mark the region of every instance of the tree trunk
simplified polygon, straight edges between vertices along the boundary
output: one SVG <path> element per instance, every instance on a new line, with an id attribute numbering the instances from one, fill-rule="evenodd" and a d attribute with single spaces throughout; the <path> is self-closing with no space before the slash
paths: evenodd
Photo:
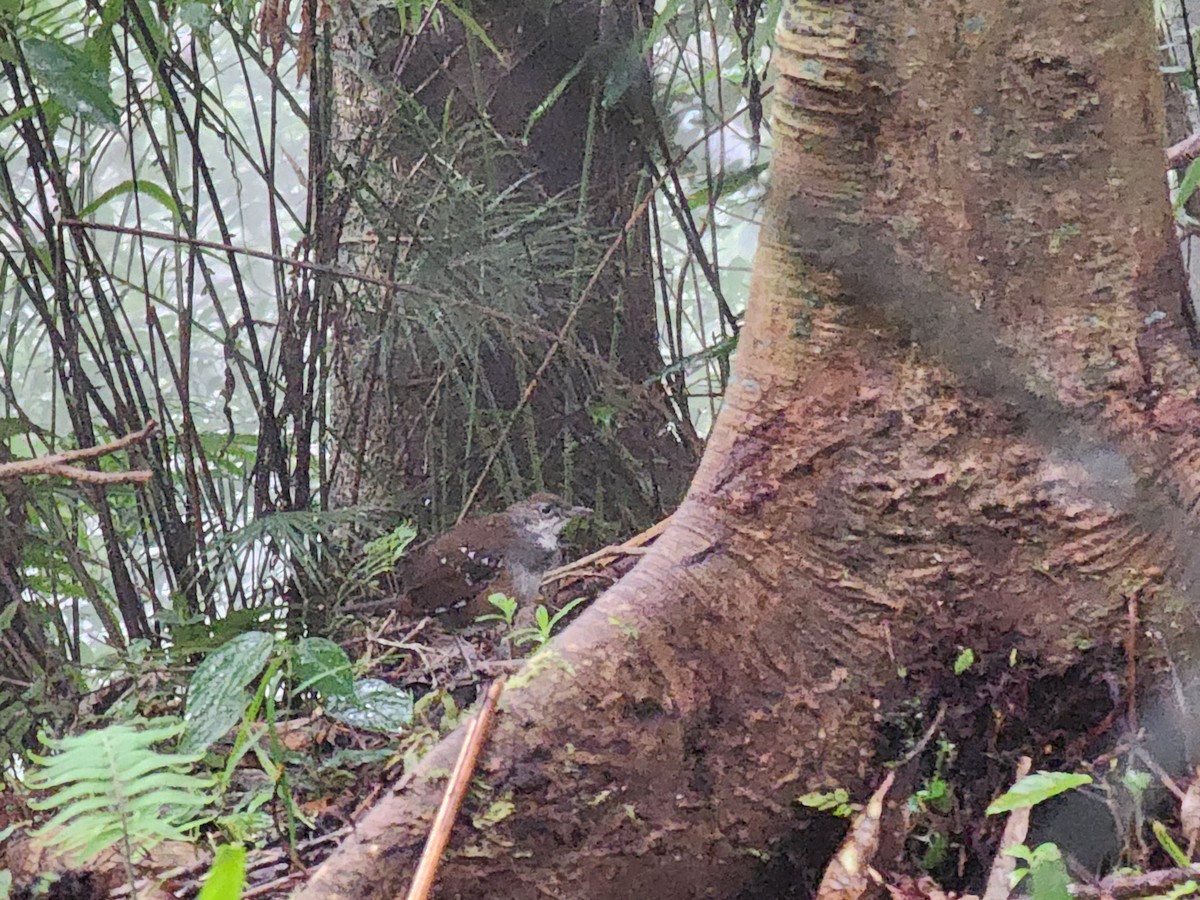
<path id="1" fill-rule="evenodd" d="M 1181 307 L 1180 268 L 1162 183 L 1161 100 L 1149 7 L 1128 0 L 989 2 L 790 2 L 780 20 L 772 188 L 747 318 L 728 395 L 689 496 L 649 555 L 510 683 L 482 771 L 490 790 L 468 812 L 510 798 L 515 812 L 493 825 L 461 815 L 439 882 L 440 897 L 731 897 L 771 871 L 764 857 L 789 856 L 792 886 L 822 869 L 843 820 L 794 803 L 804 793 L 842 787 L 861 802 L 940 702 L 946 710 L 939 733 L 958 743 L 960 766 L 981 776 L 961 786 L 963 810 L 980 811 L 1039 722 L 1084 731 L 1111 709 L 1099 673 L 1114 672 L 1129 704 L 1125 650 L 1168 650 L 1179 666 L 1188 656 L 1179 643 L 1200 550 L 1183 525 L 1200 497 L 1200 384 Z M 394 895 L 409 878 L 459 740 L 454 735 L 426 758 L 408 788 L 378 805 L 301 896 L 352 897 Z M 1038 763 L 1070 758 L 1060 741 Z M 963 649 L 976 663 L 955 673 Z M 775 896 L 763 883 L 748 896 Z"/>
<path id="2" fill-rule="evenodd" d="M 342 247 L 353 270 L 404 282 L 405 288 L 380 296 L 376 285 L 357 286 L 335 305 L 333 433 L 338 441 L 332 478 L 334 504 L 399 502 L 437 531 L 472 503 L 499 506 L 540 489 L 552 489 L 589 502 L 606 521 L 625 530 L 645 528 L 680 499 L 699 452 L 685 412 L 672 408 L 655 380 L 661 370 L 646 212 L 634 213 L 646 192 L 638 118 L 648 108 L 645 66 L 628 96 L 642 99 L 604 109 L 602 64 L 614 55 L 593 55 L 599 37 L 622 49 L 639 46 L 638 16 L 648 4 L 632 4 L 620 14 L 600 3 L 506 3 L 471 7 L 503 58 L 470 36 L 450 11 L 439 11 L 444 27 L 405 33 L 394 9 L 380 8 L 364 28 L 349 12 L 338 21 L 335 82 L 343 188 L 353 194 Z"/>

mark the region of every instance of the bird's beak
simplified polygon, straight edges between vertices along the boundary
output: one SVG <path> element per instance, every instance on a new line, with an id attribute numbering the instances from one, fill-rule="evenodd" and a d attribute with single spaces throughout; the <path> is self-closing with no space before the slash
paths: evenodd
<path id="1" fill-rule="evenodd" d="M 593 511 L 591 508 L 583 506 L 574 506 L 567 511 L 570 519 L 586 518 L 592 515 Z"/>

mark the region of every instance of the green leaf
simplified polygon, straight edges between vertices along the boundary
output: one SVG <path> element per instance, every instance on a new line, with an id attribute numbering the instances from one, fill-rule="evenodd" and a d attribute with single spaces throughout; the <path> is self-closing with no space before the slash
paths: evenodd
<path id="1" fill-rule="evenodd" d="M 1072 900 L 1068 888 L 1070 879 L 1059 848 L 1051 843 L 1044 843 L 1035 848 L 1031 856 L 1030 865 L 1030 882 L 1029 891 L 1031 900 Z"/>
<path id="2" fill-rule="evenodd" d="M 379 679 L 365 679 L 355 682 L 353 697 L 330 697 L 326 705 L 326 711 L 333 718 L 353 727 L 387 733 L 400 732 L 412 723 L 414 701 L 411 693 L 395 687 Z"/>
<path id="3" fill-rule="evenodd" d="M 510 794 L 491 803 L 489 807 L 480 814 L 473 816 L 472 822 L 477 831 L 492 827 L 508 818 L 515 813 L 516 809 Z"/>
<path id="4" fill-rule="evenodd" d="M 119 21 L 125 10 L 125 4 L 124 0 L 105 0 L 102 10 L 101 29 L 106 32 L 106 39 L 111 35 L 111 31 Z"/>
<path id="5" fill-rule="evenodd" d="M 1152 830 L 1159 843 L 1171 858 L 1177 867 L 1186 868 L 1191 867 L 1191 860 L 1185 852 L 1174 840 L 1162 822 L 1155 820 L 1152 824 Z"/>
<path id="6" fill-rule="evenodd" d="M 607 63 L 608 67 L 602 97 L 602 106 L 606 109 L 614 108 L 637 80 L 645 73 L 646 65 L 640 41 L 635 41 L 626 44 L 617 50 Z"/>
<path id="7" fill-rule="evenodd" d="M 1003 851 L 1005 855 L 1028 862 L 1032 857 L 1032 850 L 1027 846 L 1023 844 L 1018 844 Z"/>
<path id="8" fill-rule="evenodd" d="M 713 203 L 722 196 L 733 194 L 742 189 L 757 182 L 762 173 L 768 169 L 767 163 L 759 163 L 729 174 L 719 183 L 714 185 L 716 192 L 712 199 Z M 708 186 L 688 196 L 689 207 L 693 210 L 706 206 L 710 203 Z"/>
<path id="9" fill-rule="evenodd" d="M 108 68 L 84 49 L 68 45 L 60 41 L 38 38 L 26 38 L 21 46 L 30 67 L 36 78 L 66 110 L 93 124 L 114 129 L 119 125 L 119 111 L 112 99 Z"/>
<path id="10" fill-rule="evenodd" d="M 100 74 L 102 80 L 98 83 L 103 86 L 107 93 L 111 98 L 111 87 L 108 76 L 111 69 L 112 56 L 111 33 L 111 25 L 106 27 L 102 24 L 101 28 L 92 33 L 78 48 L 89 64 L 89 69 Z M 109 8 L 113 7 L 110 2 Z"/>
<path id="11" fill-rule="evenodd" d="M 395 566 L 417 535 L 416 528 L 409 523 L 402 523 L 391 531 L 365 544 L 363 550 L 366 573 L 370 578 L 389 570 Z"/>
<path id="12" fill-rule="evenodd" d="M 1026 776 L 1018 781 L 1012 788 L 987 807 L 986 814 L 991 815 L 1009 812 L 1016 809 L 1034 806 L 1050 798 L 1083 785 L 1092 784 L 1092 778 L 1086 774 L 1064 773 L 1054 773 L 1042 771 Z"/>
<path id="13" fill-rule="evenodd" d="M 142 180 L 127 180 L 103 193 L 80 210 L 77 218 L 85 219 L 108 202 L 118 196 L 136 191 L 154 199 L 168 209 L 174 218 L 180 219 L 180 212 L 173 199 L 167 191 L 155 183 Z"/>
<path id="14" fill-rule="evenodd" d="M 1193 895 L 1200 891 L 1200 885 L 1193 878 L 1170 889 L 1162 896 L 1164 900 L 1172 900 Z"/>
<path id="15" fill-rule="evenodd" d="M 254 631 L 238 636 L 207 656 L 190 679 L 187 694 L 186 729 L 180 747 L 186 751 L 204 750 L 228 732 L 241 718 L 248 702 L 244 688 L 260 674 L 274 648 L 274 637 L 268 633 Z"/>
<path id="16" fill-rule="evenodd" d="M 796 798 L 796 802 L 805 807 L 828 813 L 840 818 L 848 818 L 859 808 L 857 804 L 852 804 L 848 793 L 843 787 L 827 792 L 811 792 Z"/>
<path id="17" fill-rule="evenodd" d="M 33 106 L 25 106 L 7 115 L 0 118 L 0 133 L 10 126 L 24 120 L 35 116 L 37 112 L 37 108 Z"/>
<path id="18" fill-rule="evenodd" d="M 921 857 L 920 864 L 923 869 L 928 870 L 934 869 L 943 864 L 950 854 L 950 844 L 948 836 L 939 831 L 931 831 L 926 838 L 926 848 Z"/>
<path id="19" fill-rule="evenodd" d="M 657 381 L 670 377 L 705 363 L 709 360 L 720 360 L 727 361 L 736 349 L 739 336 L 735 334 L 721 339 L 717 343 L 694 354 L 685 357 L 667 366 L 654 376 L 643 381 L 643 385 L 650 385 Z"/>
<path id="20" fill-rule="evenodd" d="M 566 604 L 549 620 L 548 629 L 552 631 L 558 624 L 563 619 L 573 610 L 582 603 L 586 602 L 586 598 L 582 597 L 578 597 L 570 601 Z"/>
<path id="21" fill-rule="evenodd" d="M 960 652 L 954 663 L 953 671 L 955 675 L 960 675 L 967 671 L 975 661 L 975 656 L 972 648 L 966 648 Z"/>
<path id="22" fill-rule="evenodd" d="M 611 429 L 616 417 L 616 408 L 610 404 L 593 404 L 588 407 L 588 412 L 594 424 L 602 430 L 607 431 Z"/>
<path id="23" fill-rule="evenodd" d="M 0 417 L 0 442 L 7 442 L 16 436 L 30 434 L 30 428 L 26 421 L 17 417 Z"/>
<path id="24" fill-rule="evenodd" d="M 549 110 L 555 105 L 572 82 L 582 70 L 586 60 L 586 56 L 580 59 L 559 81 L 537 105 L 529 116 L 521 139 L 528 144 L 533 129 Z"/>
<path id="25" fill-rule="evenodd" d="M 215 17 L 211 4 L 206 2 L 184 2 L 179 7 L 177 11 L 180 20 L 194 30 L 207 32 Z"/>
<path id="26" fill-rule="evenodd" d="M 408 32 L 419 24 L 426 10 L 427 0 L 396 0 L 395 9 L 399 17 L 400 32 Z"/>
<path id="27" fill-rule="evenodd" d="M 1141 799 L 1152 784 L 1150 773 L 1141 770 L 1129 769 L 1122 777 L 1121 781 L 1134 797 Z"/>
<path id="28" fill-rule="evenodd" d="M 643 52 L 648 53 L 652 52 L 663 35 L 667 26 L 677 17 L 683 0 L 668 0 L 663 9 L 656 14 L 650 27 L 647 31 L 642 44 Z"/>
<path id="29" fill-rule="evenodd" d="M 339 645 L 325 638 L 300 638 L 296 645 L 296 692 L 311 689 L 317 691 L 324 699 L 334 696 L 351 697 L 354 693 L 354 688 L 350 661 L 346 653 Z"/>
<path id="30" fill-rule="evenodd" d="M 52 755 L 30 754 L 36 764 L 25 776 L 26 785 L 46 795 L 30 804 L 37 810 L 58 810 L 36 833 L 57 850 L 83 863 L 121 842 L 139 858 L 158 842 L 168 839 L 188 839 L 181 829 L 192 827 L 194 814 L 211 800 L 212 779 L 196 777 L 189 772 L 200 756 L 155 751 L 152 745 L 177 738 L 183 727 L 181 723 L 162 719 L 139 725 L 114 725 L 59 740 L 43 738 Z"/>
<path id="31" fill-rule="evenodd" d="M 447 9 L 455 16 L 468 32 L 481 42 L 501 63 L 505 62 L 504 56 L 492 41 L 480 24 L 467 11 L 452 0 L 441 0 L 441 5 Z"/>
<path id="32" fill-rule="evenodd" d="M 11 625 L 17 611 L 19 607 L 18 603 L 10 602 L 2 609 L 0 609 L 0 634 L 7 630 Z"/>
<path id="33" fill-rule="evenodd" d="M 493 593 L 486 598 L 488 603 L 500 612 L 481 615 L 476 617 L 475 622 L 501 621 L 507 626 L 511 626 L 518 606 L 517 601 L 508 597 L 502 593 Z"/>
<path id="34" fill-rule="evenodd" d="M 140 14 L 140 20 L 146 30 L 138 29 L 133 32 L 142 51 L 152 62 L 156 62 L 169 48 L 169 43 L 166 35 L 162 28 L 159 18 L 155 9 L 147 0 L 133 0 Z M 146 42 L 147 34 L 150 43 Z"/>
<path id="35" fill-rule="evenodd" d="M 239 900 L 245 885 L 246 851 L 244 847 L 232 845 L 223 845 L 217 848 L 215 857 L 203 886 L 198 896 L 198 900 Z"/>
<path id="36" fill-rule="evenodd" d="M 1173 211 L 1177 214 L 1193 195 L 1200 184 L 1200 157 L 1189 164 L 1180 182 L 1175 201 L 1173 205 Z"/>

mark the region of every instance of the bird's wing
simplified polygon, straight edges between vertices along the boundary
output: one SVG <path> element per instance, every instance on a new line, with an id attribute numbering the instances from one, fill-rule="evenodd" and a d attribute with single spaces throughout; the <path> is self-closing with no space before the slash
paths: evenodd
<path id="1" fill-rule="evenodd" d="M 502 557 L 497 548 L 467 546 L 447 535 L 430 543 L 407 557 L 400 567 L 400 584 L 416 606 L 421 609 L 452 608 L 478 594 L 481 586 L 495 577 L 502 563 Z"/>

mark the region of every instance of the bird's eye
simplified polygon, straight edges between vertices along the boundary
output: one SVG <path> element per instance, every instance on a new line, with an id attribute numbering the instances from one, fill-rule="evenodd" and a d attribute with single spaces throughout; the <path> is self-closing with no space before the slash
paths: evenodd
<path id="1" fill-rule="evenodd" d="M 552 504 L 544 501 L 539 508 L 541 513 L 545 514 L 549 514 L 553 510 Z"/>

